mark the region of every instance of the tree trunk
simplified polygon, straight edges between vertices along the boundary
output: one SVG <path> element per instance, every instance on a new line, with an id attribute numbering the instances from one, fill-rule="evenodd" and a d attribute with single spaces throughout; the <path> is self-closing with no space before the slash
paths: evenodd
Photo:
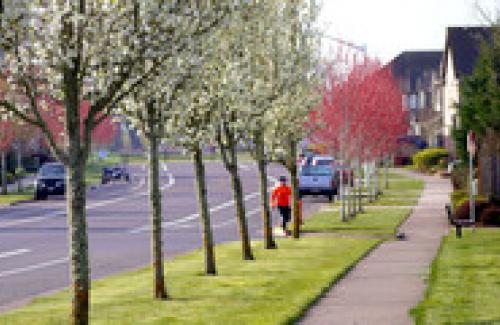
<path id="1" fill-rule="evenodd" d="M 352 210 L 352 217 L 356 217 L 357 211 L 358 213 L 357 204 L 357 191 L 356 172 L 355 174 L 356 169 L 352 166 L 352 172 L 353 170 L 352 179 L 352 183 L 353 185 L 351 189 Z"/>
<path id="2" fill-rule="evenodd" d="M 74 293 L 73 308 L 73 322 L 75 325 L 88 324 L 90 292 L 90 270 L 88 252 L 88 241 L 86 217 L 86 212 L 85 208 L 86 202 L 85 169 L 85 164 L 76 156 L 71 156 L 69 166 L 67 166 L 67 191 L 66 195 L 67 207 L 67 213 L 70 227 L 71 259 L 73 286 Z"/>
<path id="3" fill-rule="evenodd" d="M 293 239 L 300 239 L 300 224 L 299 197 L 298 171 L 297 166 L 297 145 L 296 141 L 290 141 L 290 146 L 289 150 L 290 154 L 289 169 L 291 179 L 292 197 L 292 204 L 293 228 Z"/>
<path id="4" fill-rule="evenodd" d="M 22 153 L 21 149 L 18 149 L 17 152 L 17 172 L 21 175 L 17 175 L 18 177 L 17 182 L 18 187 L 18 191 L 20 194 L 23 190 L 23 174 L 24 169 L 22 165 Z"/>
<path id="5" fill-rule="evenodd" d="M 272 230 L 272 218 L 269 203 L 269 194 L 267 189 L 268 185 L 267 176 L 267 164 L 265 158 L 264 148 L 264 144 L 260 135 L 256 140 L 256 153 L 260 183 L 260 194 L 261 214 L 263 222 L 264 240 L 264 245 L 265 249 L 273 249 L 277 248 L 276 242 L 274 240 Z"/>
<path id="6" fill-rule="evenodd" d="M 248 227 L 247 221 L 245 213 L 245 207 L 244 203 L 242 186 L 241 181 L 237 167 L 236 165 L 229 170 L 233 192 L 233 196 L 236 207 L 236 212 L 240 235 L 242 248 L 242 258 L 245 260 L 253 260 L 254 258 L 251 247 L 250 243 Z"/>
<path id="7" fill-rule="evenodd" d="M 389 158 L 387 157 L 386 156 L 384 160 L 385 174 L 385 189 L 389 189 Z"/>
<path id="8" fill-rule="evenodd" d="M 348 212 L 348 216 L 349 218 L 353 218 L 354 214 L 353 197 L 353 187 L 351 186 L 353 179 L 351 175 L 351 171 L 349 168 L 347 178 L 347 200 Z"/>
<path id="9" fill-rule="evenodd" d="M 341 219 L 344 223 L 348 221 L 346 211 L 346 198 L 345 194 L 346 190 L 345 177 L 345 171 L 343 167 L 339 170 L 339 190 L 340 210 Z"/>
<path id="10" fill-rule="evenodd" d="M 237 144 L 235 140 L 235 135 L 230 130 L 226 122 L 221 127 L 217 136 L 217 141 L 219 145 L 225 169 L 229 172 L 230 176 L 234 202 L 235 202 L 237 222 L 238 224 L 242 249 L 242 256 L 243 260 L 254 260 L 254 258 L 250 242 L 250 238 L 246 216 L 242 185 L 238 170 L 238 161 L 236 149 Z M 225 139 L 225 143 L 222 139 L 223 135 Z"/>
<path id="11" fill-rule="evenodd" d="M 167 299 L 168 297 L 165 285 L 164 275 L 162 229 L 162 218 L 161 195 L 159 176 L 159 167 L 158 138 L 155 129 L 153 114 L 154 116 L 154 109 L 148 103 L 148 117 L 149 131 L 147 135 L 149 174 L 148 176 L 149 180 L 148 184 L 149 190 L 151 229 L 151 248 L 154 282 L 154 296 L 156 299 L 163 300 Z"/>
<path id="12" fill-rule="evenodd" d="M 364 213 L 364 210 L 362 205 L 363 201 L 363 190 L 362 175 L 361 159 L 358 159 L 357 164 L 357 169 L 358 187 L 358 213 Z"/>
<path id="13" fill-rule="evenodd" d="M 1 177 L 2 189 L 2 193 L 3 195 L 7 195 L 8 194 L 7 183 L 7 162 L 5 150 L 0 153 L 1 157 L 1 162 L 2 170 Z"/>
<path id="14" fill-rule="evenodd" d="M 368 165 L 368 171 L 369 177 L 368 175 L 368 180 L 369 186 L 368 184 L 369 192 L 369 202 L 372 203 L 373 203 L 375 199 L 374 196 L 374 184 L 373 180 L 374 176 L 373 169 L 373 161 L 369 161 L 371 162 Z"/>
<path id="15" fill-rule="evenodd" d="M 196 183 L 199 211 L 203 234 L 203 245 L 205 256 L 205 273 L 208 275 L 216 275 L 216 265 L 212 230 L 211 225 L 210 215 L 207 198 L 207 194 L 205 172 L 205 167 L 204 167 L 202 151 L 198 145 L 193 152 L 193 159 L 195 171 Z"/>

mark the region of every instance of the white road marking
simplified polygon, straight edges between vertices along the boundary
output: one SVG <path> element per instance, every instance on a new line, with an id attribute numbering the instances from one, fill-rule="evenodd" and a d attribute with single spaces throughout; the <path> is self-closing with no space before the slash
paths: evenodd
<path id="1" fill-rule="evenodd" d="M 226 226 L 236 222 L 236 218 L 232 218 L 224 222 L 217 224 L 214 225 L 213 228 L 216 229 L 222 228 Z M 261 207 L 254 209 L 246 213 L 247 217 L 250 216 L 260 213 L 261 209 L 259 208 Z"/>
<path id="2" fill-rule="evenodd" d="M 65 258 L 62 258 L 51 260 L 37 264 L 31 265 L 27 267 L 18 268 L 1 272 L 0 273 L 0 278 L 3 278 L 9 276 L 16 275 L 24 273 L 31 271 L 37 270 L 56 265 L 61 264 L 67 263 L 70 259 L 67 257 L 63 257 Z"/>
<path id="3" fill-rule="evenodd" d="M 16 256 L 31 252 L 31 250 L 29 249 L 17 249 L 17 250 L 6 252 L 0 253 L 0 259 L 5 258 Z"/>
<path id="4" fill-rule="evenodd" d="M 164 222 L 162 224 L 162 228 L 179 225 L 199 218 L 199 213 L 195 213 L 184 217 L 183 217 L 174 221 Z M 234 205 L 234 200 L 231 200 L 209 209 L 211 214 L 227 208 Z M 131 230 L 130 229 L 129 233 L 136 234 L 150 230 L 150 225 L 145 225 Z M 244 198 L 244 200 L 247 201 L 259 196 L 259 192 L 253 192 L 255 193 L 247 194 Z"/>
<path id="5" fill-rule="evenodd" d="M 216 229 L 222 228 L 226 226 L 227 226 L 236 222 L 236 218 L 231 218 L 231 219 L 221 223 L 213 225 L 213 227 L 211 228 Z"/>
<path id="6" fill-rule="evenodd" d="M 248 212 L 247 215 L 251 216 L 256 214 L 260 213 L 261 209 L 259 206 L 258 208 L 256 208 Z"/>
<path id="7" fill-rule="evenodd" d="M 0 228 L 9 227 L 15 226 L 27 223 L 32 223 L 41 221 L 46 220 L 58 216 L 65 215 L 67 211 L 63 210 L 61 211 L 57 211 L 51 212 L 41 216 L 12 221 L 4 222 L 0 222 Z M 88 210 L 100 207 L 130 199 L 132 197 L 149 195 L 146 190 L 145 192 L 137 193 L 127 196 L 120 197 L 113 199 L 103 201 L 92 204 L 87 205 L 86 209 Z M 172 173 L 168 173 L 168 183 L 160 188 L 164 190 L 175 185 L 175 179 Z"/>
<path id="8" fill-rule="evenodd" d="M 45 268 L 70 262 L 68 257 L 64 257 L 24 267 L 0 272 L 0 278 L 11 276 Z M 44 216 L 20 220 L 14 222 L 0 223 L 0 228 L 23 223 L 40 221 L 58 215 L 66 214 L 64 211 L 57 211 Z M 1 253 L 0 258 L 4 258 L 31 252 L 27 249 L 21 249 L 16 251 Z M 235 201 L 231 200 L 213 208 L 209 211 L 216 212 L 233 205 Z M 194 214 L 172 222 L 170 223 L 180 223 L 189 221 L 198 218 L 199 214 Z M 168 183 L 161 190 L 171 187 L 175 185 L 175 178 L 170 172 L 168 175 L 169 179 Z M 225 226 L 236 221 L 237 219 L 233 218 L 215 226 L 214 228 Z M 245 201 L 246 201 L 259 196 L 259 192 L 255 192 L 244 196 Z M 248 217 L 249 216 L 256 214 L 260 212 L 260 207 L 247 212 Z M 89 206 L 87 208 L 93 208 L 104 205 L 100 202 Z M 140 227 L 130 232 L 133 233 L 142 232 L 144 227 Z M 117 198 L 113 200 L 105 201 L 109 204 L 119 201 Z M 268 178 L 273 181 L 277 181 L 276 178 L 269 176 Z M 129 197 L 118 198 L 122 200 L 128 199 Z M 161 225 L 163 227 L 169 223 L 167 222 Z M 143 193 L 142 193 L 137 196 L 148 195 Z"/>

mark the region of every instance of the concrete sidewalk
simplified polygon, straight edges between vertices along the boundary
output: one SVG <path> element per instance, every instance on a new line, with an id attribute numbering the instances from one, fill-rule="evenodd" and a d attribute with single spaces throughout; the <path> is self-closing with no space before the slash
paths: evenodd
<path id="1" fill-rule="evenodd" d="M 401 231 L 406 234 L 408 240 L 385 242 L 362 261 L 342 280 L 328 291 L 326 295 L 314 306 L 310 309 L 300 323 L 306 324 L 379 325 L 400 325 L 413 323 L 408 311 L 417 304 L 423 297 L 426 286 L 424 279 L 437 252 L 442 237 L 447 234 L 448 228 L 444 206 L 449 200 L 449 195 L 451 188 L 450 181 L 436 177 L 418 175 L 417 177 L 425 181 L 425 187 L 421 197 L 411 216 L 401 227 Z M 407 170 L 400 173 L 411 174 Z"/>

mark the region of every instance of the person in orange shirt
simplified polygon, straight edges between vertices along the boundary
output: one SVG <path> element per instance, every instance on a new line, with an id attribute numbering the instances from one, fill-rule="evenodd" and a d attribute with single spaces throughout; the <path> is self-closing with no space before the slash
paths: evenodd
<path id="1" fill-rule="evenodd" d="M 277 207 L 281 215 L 282 219 L 282 224 L 283 230 L 287 236 L 291 233 L 287 229 L 287 224 L 291 219 L 291 209 L 290 200 L 292 192 L 290 186 L 287 185 L 287 178 L 284 176 L 279 177 L 280 185 L 272 191 L 271 202 L 271 208 Z"/>

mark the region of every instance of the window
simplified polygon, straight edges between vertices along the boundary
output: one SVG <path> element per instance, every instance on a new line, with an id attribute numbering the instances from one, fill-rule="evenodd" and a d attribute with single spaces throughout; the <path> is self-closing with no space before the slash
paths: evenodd
<path id="1" fill-rule="evenodd" d="M 413 94 L 409 95 L 409 103 L 408 107 L 411 109 L 418 109 L 418 99 L 417 94 Z"/>
<path id="2" fill-rule="evenodd" d="M 432 93 L 428 91 L 429 92 L 425 92 L 425 107 L 428 108 L 432 108 Z"/>
<path id="3" fill-rule="evenodd" d="M 333 172 L 331 167 L 322 165 L 320 166 L 304 166 L 301 170 L 302 177 L 303 176 L 328 176 L 332 175 Z"/>

